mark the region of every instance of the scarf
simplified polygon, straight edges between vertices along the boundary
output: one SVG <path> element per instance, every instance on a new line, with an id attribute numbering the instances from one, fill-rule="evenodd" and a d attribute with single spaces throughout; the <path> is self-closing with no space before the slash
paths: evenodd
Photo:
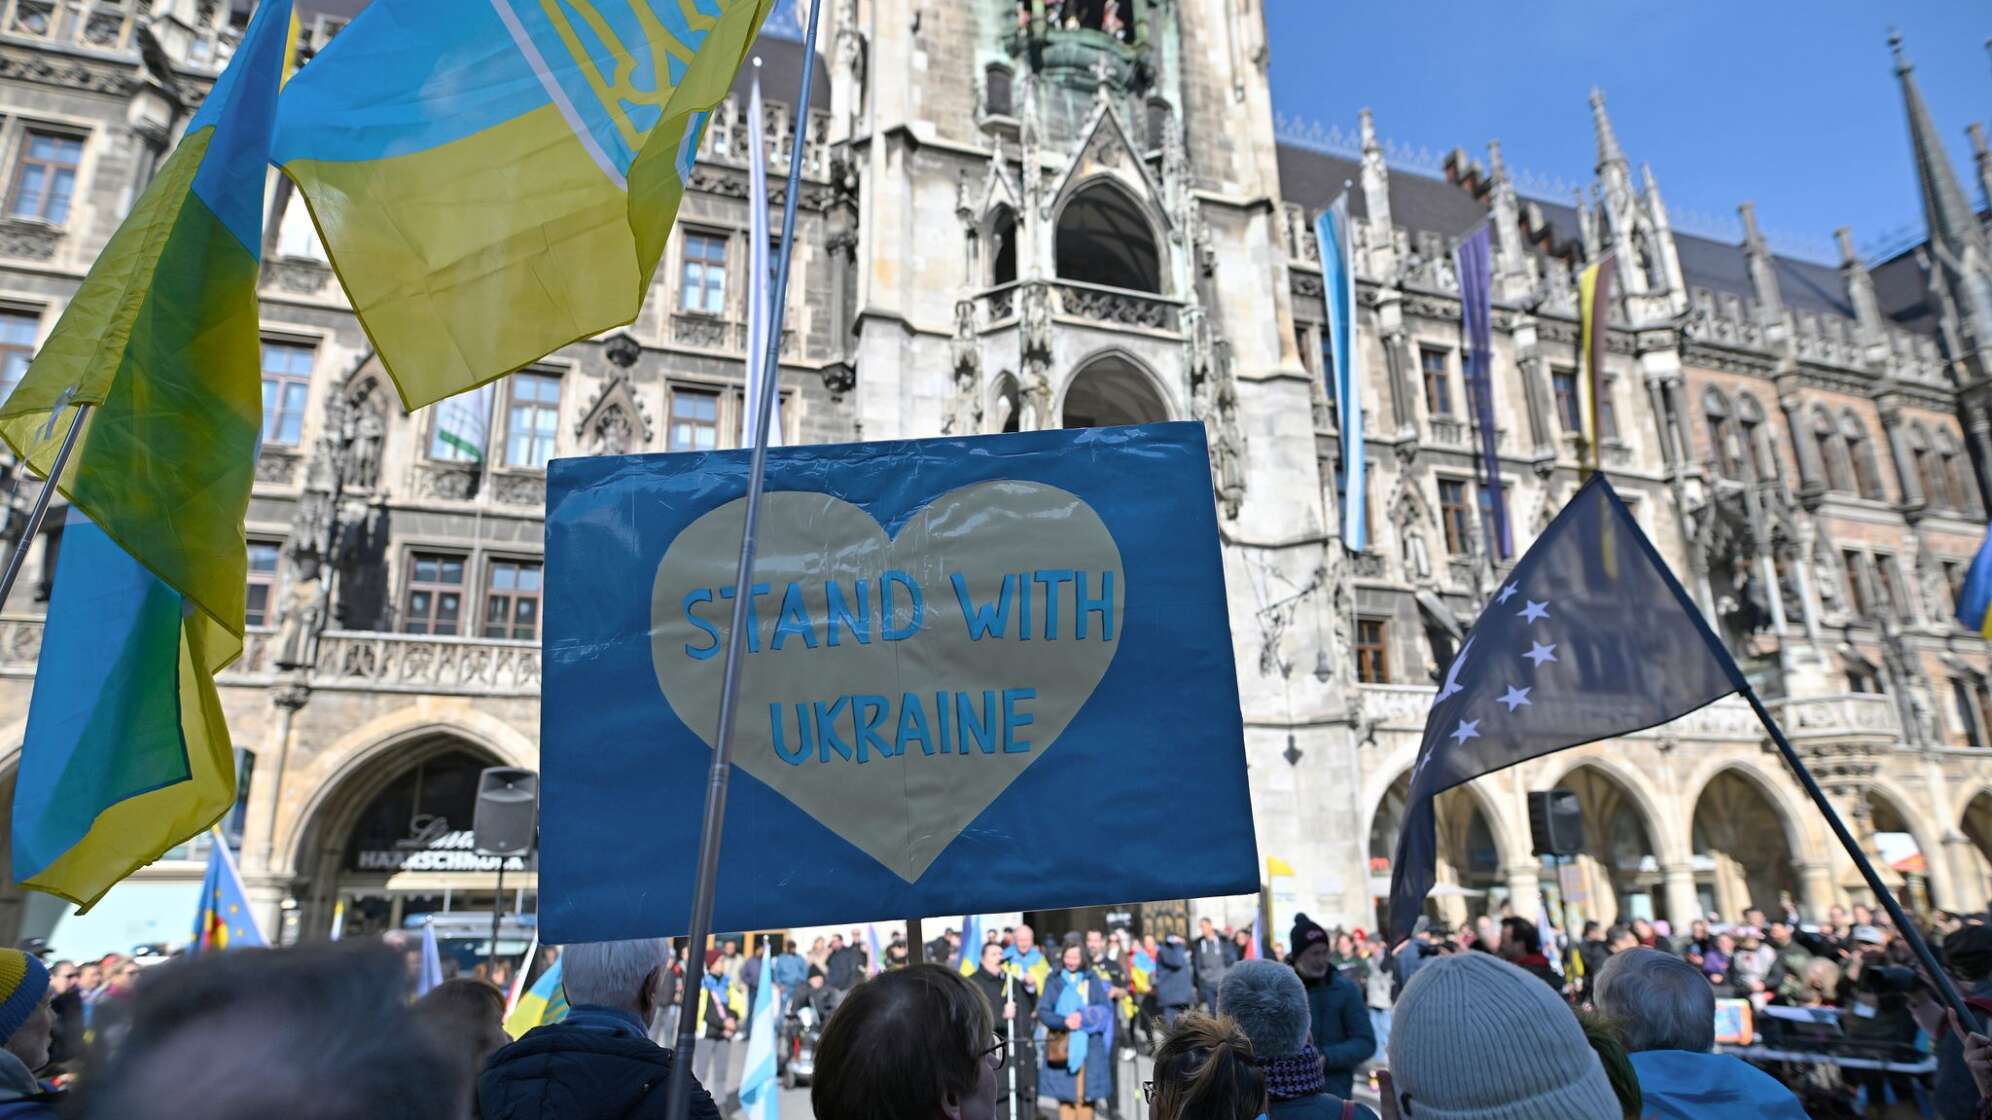
<path id="1" fill-rule="evenodd" d="M 1065 971 L 1060 974 L 1063 983 L 1054 1011 L 1061 1021 L 1073 1013 L 1083 1013 L 1087 1005 L 1087 998 L 1081 987 L 1086 981 L 1086 974 Z M 1069 1032 L 1067 1071 L 1076 1074 L 1083 1070 L 1089 1042 L 1089 1035 L 1082 1022 L 1082 1029 Z"/>
<path id="2" fill-rule="evenodd" d="M 1310 1043 L 1301 1050 L 1291 1055 L 1265 1060 L 1260 1063 L 1268 1093 L 1273 1101 L 1288 1101 L 1325 1093 L 1325 1079 L 1320 1052 Z"/>

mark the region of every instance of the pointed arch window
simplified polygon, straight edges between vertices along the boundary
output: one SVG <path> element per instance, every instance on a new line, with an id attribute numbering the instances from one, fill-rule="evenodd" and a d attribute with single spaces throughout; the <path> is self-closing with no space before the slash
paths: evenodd
<path id="1" fill-rule="evenodd" d="M 1949 431 L 1943 430 L 1938 433 L 1935 453 L 1938 458 L 1946 500 L 1954 511 L 1974 517 L 1982 516 L 1982 503 L 1970 462 Z"/>
<path id="2" fill-rule="evenodd" d="M 1155 232 L 1144 209 L 1124 188 L 1102 180 L 1079 190 L 1063 207 L 1057 223 L 1055 251 L 1056 274 L 1063 279 L 1127 290 L 1161 293 L 1162 289 L 1161 253 Z"/>
<path id="3" fill-rule="evenodd" d="M 1729 403 L 1722 393 L 1714 387 L 1709 387 L 1703 395 L 1703 406 L 1710 446 L 1710 457 L 1716 471 L 1722 478 L 1739 479 L 1744 477 L 1741 450 Z"/>
<path id="4" fill-rule="evenodd" d="M 990 282 L 994 287 L 1015 282 L 1017 278 L 1017 221 L 1015 211 L 1007 205 L 998 205 L 990 220 L 989 251 L 991 263 Z"/>
<path id="5" fill-rule="evenodd" d="M 1766 414 L 1754 395 L 1746 392 L 1738 396 L 1738 420 L 1746 457 L 1754 478 L 1764 480 L 1777 478 L 1780 474 Z"/>
<path id="6" fill-rule="evenodd" d="M 1856 493 L 1864 499 L 1884 500 L 1884 491 L 1878 459 L 1866 425 L 1849 410 L 1841 415 L 1840 427 L 1851 463 Z"/>
<path id="7" fill-rule="evenodd" d="M 1931 446 L 1927 433 L 1921 424 L 1911 424 L 1907 430 L 1905 438 L 1909 448 L 1911 463 L 1925 505 L 1932 508 L 1945 508 L 1949 503 L 1941 471 L 1941 463 Z"/>

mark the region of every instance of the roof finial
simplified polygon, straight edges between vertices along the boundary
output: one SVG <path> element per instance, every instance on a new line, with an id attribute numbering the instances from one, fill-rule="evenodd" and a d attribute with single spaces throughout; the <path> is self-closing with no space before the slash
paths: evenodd
<path id="1" fill-rule="evenodd" d="M 1599 87 L 1593 86 L 1590 92 L 1589 101 L 1592 111 L 1598 154 L 1598 164 L 1600 168 L 1615 162 L 1622 162 L 1625 158 L 1617 140 L 1609 117 L 1606 110 L 1604 94 Z"/>
<path id="2" fill-rule="evenodd" d="M 1899 75 L 1905 75 L 1913 71 L 1913 64 L 1907 58 L 1903 46 L 1904 40 L 1899 28 L 1891 27 L 1889 31 L 1888 42 L 1895 65 L 1895 72 Z"/>

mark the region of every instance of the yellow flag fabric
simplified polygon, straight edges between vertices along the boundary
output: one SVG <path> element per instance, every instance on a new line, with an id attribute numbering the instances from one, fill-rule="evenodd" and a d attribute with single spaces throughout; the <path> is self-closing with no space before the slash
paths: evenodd
<path id="1" fill-rule="evenodd" d="M 709 113 L 723 98 L 774 0 L 375 0 L 285 87 L 273 158 L 299 186 L 352 304 L 410 410 L 487 382 L 566 344 L 634 320 L 669 235 Z"/>

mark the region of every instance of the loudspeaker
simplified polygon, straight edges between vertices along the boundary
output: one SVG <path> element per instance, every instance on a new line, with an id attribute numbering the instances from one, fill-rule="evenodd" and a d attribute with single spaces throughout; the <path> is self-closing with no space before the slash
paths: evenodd
<path id="1" fill-rule="evenodd" d="M 1581 802 L 1575 792 L 1561 789 L 1528 793 L 1528 801 L 1531 836 L 1535 854 L 1561 857 L 1578 855 L 1584 848 Z"/>
<path id="2" fill-rule="evenodd" d="M 535 837 L 538 777 L 536 772 L 522 768 L 492 767 L 480 772 L 473 824 L 475 850 L 482 854 L 507 856 L 524 854 L 532 848 Z"/>

